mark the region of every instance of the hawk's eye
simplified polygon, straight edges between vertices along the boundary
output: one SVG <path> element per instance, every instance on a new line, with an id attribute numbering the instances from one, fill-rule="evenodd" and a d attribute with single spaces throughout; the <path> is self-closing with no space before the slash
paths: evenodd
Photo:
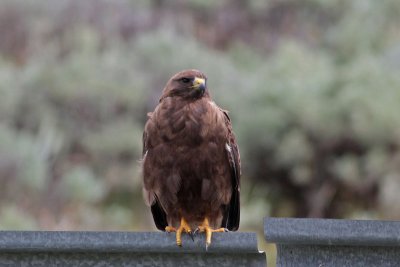
<path id="1" fill-rule="evenodd" d="M 189 78 L 183 77 L 185 78 L 181 78 L 181 81 L 184 83 L 189 83 L 191 80 Z"/>

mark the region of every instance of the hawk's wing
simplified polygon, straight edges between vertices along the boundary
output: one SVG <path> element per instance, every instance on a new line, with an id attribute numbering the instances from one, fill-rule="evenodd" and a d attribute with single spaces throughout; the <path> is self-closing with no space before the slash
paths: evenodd
<path id="1" fill-rule="evenodd" d="M 167 216 L 165 211 L 161 205 L 160 201 L 158 197 L 155 193 L 150 191 L 146 191 L 145 193 L 149 203 L 151 207 L 151 210 L 155 224 L 158 230 L 165 231 L 165 229 L 168 225 Z M 148 150 L 148 138 L 147 134 L 146 129 L 146 127 L 143 133 L 143 150 L 142 155 L 144 161 Z"/>
<path id="2" fill-rule="evenodd" d="M 240 162 L 240 156 L 235 136 L 232 130 L 232 127 L 230 119 L 226 111 L 222 110 L 225 116 L 225 122 L 228 129 L 228 138 L 226 146 L 226 150 L 229 161 L 230 167 L 232 191 L 231 199 L 223 215 L 222 225 L 221 226 L 226 228 L 231 231 L 235 231 L 239 228 L 240 218 L 240 177 L 241 173 Z"/>

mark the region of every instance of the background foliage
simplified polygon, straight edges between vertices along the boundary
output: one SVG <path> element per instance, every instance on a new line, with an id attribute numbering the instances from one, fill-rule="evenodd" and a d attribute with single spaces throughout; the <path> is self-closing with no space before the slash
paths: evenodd
<path id="1" fill-rule="evenodd" d="M 262 216 L 284 216 L 400 219 L 400 76 L 400 3 L 395 0 L 376 1 L 372 0 L 237 1 L 134 1 L 78 0 L 46 1 L 1 0 L 0 5 L 0 229 L 85 229 L 152 230 L 152 219 L 142 200 L 139 160 L 141 156 L 141 136 L 147 113 L 154 108 L 166 80 L 174 73 L 185 68 L 199 68 L 208 75 L 212 95 L 219 105 L 229 110 L 241 150 L 243 166 L 242 213 L 242 230 L 261 230 Z"/>

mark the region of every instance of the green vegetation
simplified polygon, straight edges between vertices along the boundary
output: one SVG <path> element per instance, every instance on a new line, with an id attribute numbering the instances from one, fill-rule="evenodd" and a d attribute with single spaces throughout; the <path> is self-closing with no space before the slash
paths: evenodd
<path id="1" fill-rule="evenodd" d="M 261 230 L 262 216 L 297 216 L 400 219 L 400 79 L 400 5 L 398 1 L 326 1 L 318 0 L 294 1 L 217 1 L 190 1 L 185 5 L 178 1 L 33 1 L 9 1 L 0 2 L 0 229 L 107 229 L 152 230 L 152 219 L 142 200 L 140 170 L 141 136 L 147 113 L 154 108 L 166 80 L 177 71 L 187 68 L 199 68 L 208 75 L 211 93 L 219 105 L 229 110 L 241 150 L 243 166 L 242 230 Z"/>

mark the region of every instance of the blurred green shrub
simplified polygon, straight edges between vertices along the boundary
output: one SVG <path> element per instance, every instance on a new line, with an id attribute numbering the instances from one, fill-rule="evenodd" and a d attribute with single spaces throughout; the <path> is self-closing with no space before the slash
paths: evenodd
<path id="1" fill-rule="evenodd" d="M 400 21 L 400 5 L 396 0 L 380 1 L 271 1 L 266 4 L 261 1 L 223 1 L 219 2 L 141 1 L 21 1 L 0 2 L 0 126 L 0 228 L 33 229 L 148 229 L 151 216 L 143 211 L 140 175 L 141 135 L 147 112 L 154 108 L 166 80 L 175 72 L 187 68 L 199 68 L 208 75 L 211 94 L 220 106 L 229 110 L 241 150 L 243 166 L 243 228 L 259 228 L 260 215 L 287 216 L 360 217 L 400 218 L 398 207 L 400 128 L 399 110 L 400 96 L 400 52 L 398 29 Z"/>

